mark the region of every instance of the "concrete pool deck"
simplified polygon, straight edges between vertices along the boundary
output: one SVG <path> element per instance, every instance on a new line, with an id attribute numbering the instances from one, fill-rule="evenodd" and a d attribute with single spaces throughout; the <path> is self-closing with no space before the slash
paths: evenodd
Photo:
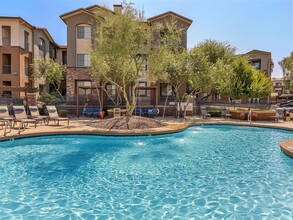
<path id="1" fill-rule="evenodd" d="M 215 118 L 203 119 L 196 117 L 190 117 L 187 119 L 176 119 L 173 117 L 167 117 L 163 120 L 168 124 L 166 126 L 162 127 L 140 130 L 142 129 L 124 130 L 113 130 L 103 129 L 91 126 L 86 122 L 93 121 L 93 119 L 85 118 L 74 119 L 70 119 L 70 126 L 65 122 L 60 122 L 59 126 L 53 124 L 47 125 L 42 125 L 38 124 L 37 128 L 34 128 L 34 126 L 30 125 L 19 135 L 17 126 L 9 132 L 5 138 L 3 134 L 3 130 L 0 130 L 0 140 L 7 140 L 15 138 L 24 137 L 37 136 L 42 135 L 65 134 L 89 134 L 112 135 L 144 135 L 163 134 L 179 132 L 184 130 L 190 126 L 195 125 L 214 124 L 233 125 L 250 126 L 285 129 L 293 131 L 293 123 L 288 121 L 282 122 L 278 122 L 256 121 L 251 122 L 231 119 Z M 289 156 L 293 158 L 293 140 L 285 140 L 280 143 L 280 147 L 283 152 Z M 157 120 L 162 120 L 162 118 L 158 116 Z M 94 119 L 98 122 L 101 119 Z"/>

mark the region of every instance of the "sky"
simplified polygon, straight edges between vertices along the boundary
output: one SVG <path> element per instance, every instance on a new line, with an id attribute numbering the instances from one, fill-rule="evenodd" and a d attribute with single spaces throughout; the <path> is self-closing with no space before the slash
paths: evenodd
<path id="1" fill-rule="evenodd" d="M 188 31 L 188 48 L 192 48 L 201 42 L 207 39 L 212 39 L 229 43 L 237 49 L 235 53 L 239 54 L 246 53 L 254 49 L 267 51 L 272 53 L 272 57 L 275 64 L 272 77 L 282 77 L 282 72 L 278 62 L 289 55 L 293 50 L 293 0 L 131 0 L 135 7 L 144 10 L 146 18 L 152 17 L 159 14 L 169 11 L 173 11 L 194 21 Z M 59 16 L 70 11 L 80 8 L 90 6 L 96 4 L 113 9 L 113 4 L 120 4 L 122 0 L 19 0 L 0 0 L 0 16 L 19 16 L 34 26 L 42 27 L 46 27 L 56 42 L 61 45 L 66 44 L 66 26 Z"/>

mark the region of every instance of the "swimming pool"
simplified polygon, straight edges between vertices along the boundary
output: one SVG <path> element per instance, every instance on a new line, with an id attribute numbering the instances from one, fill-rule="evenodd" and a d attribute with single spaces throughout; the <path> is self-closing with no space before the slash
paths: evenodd
<path id="1" fill-rule="evenodd" d="M 130 137 L 115 137 L 86 135 L 46 136 L 0 142 L 0 216 L 15 219 L 25 218 L 80 219 L 93 219 L 98 216 L 102 219 L 149 219 L 170 218 L 185 219 L 191 218 L 200 219 L 239 218 L 272 219 L 281 218 L 290 220 L 293 216 L 293 160 L 280 151 L 279 144 L 282 140 L 293 138 L 293 133 L 285 130 L 218 125 L 192 127 L 183 132 L 170 135 Z"/>

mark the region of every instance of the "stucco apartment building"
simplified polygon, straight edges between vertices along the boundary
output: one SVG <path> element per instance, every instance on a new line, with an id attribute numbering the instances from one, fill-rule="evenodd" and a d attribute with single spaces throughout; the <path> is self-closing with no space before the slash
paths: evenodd
<path id="1" fill-rule="evenodd" d="M 95 22 L 94 22 L 96 14 L 103 17 L 106 13 L 100 13 L 101 11 L 108 12 L 108 16 L 113 16 L 122 13 L 122 5 L 114 5 L 114 10 L 112 11 L 96 5 L 85 8 L 81 8 L 64 14 L 60 16 L 67 26 L 67 101 L 75 101 L 77 93 L 77 88 L 83 86 L 91 86 L 93 81 L 95 81 L 90 70 L 90 49 L 94 33 L 93 33 Z M 177 21 L 177 25 L 183 28 L 182 41 L 182 47 L 187 48 L 187 31 L 192 22 L 192 20 L 170 11 L 147 19 L 150 24 L 157 22 L 164 23 L 171 20 L 173 16 Z M 152 86 L 157 87 L 157 92 L 161 97 L 166 96 L 168 92 L 172 89 L 168 84 L 157 84 L 151 85 L 147 80 L 146 74 L 142 74 L 139 85 L 140 87 Z M 115 91 L 113 85 L 107 84 L 106 87 L 107 91 L 110 95 L 114 95 Z M 84 94 L 85 90 L 80 90 L 78 94 Z M 145 73 L 147 73 L 147 62 L 145 65 Z M 185 86 L 182 90 L 183 95 L 185 91 Z M 142 99 L 146 99 L 146 97 L 142 97 Z M 144 94 L 144 91 L 140 92 Z"/>
<path id="2" fill-rule="evenodd" d="M 104 17 L 106 11 L 111 17 L 122 12 L 122 5 L 113 5 L 113 11 L 97 5 L 74 10 L 61 15 L 60 17 L 66 25 L 67 33 L 67 45 L 58 45 L 54 40 L 46 28 L 41 28 L 33 26 L 20 17 L 0 17 L 0 67 L 0 96 L 4 95 L 18 97 L 23 97 L 24 91 L 10 91 L 8 87 L 37 88 L 39 93 L 51 91 L 47 82 L 43 79 L 33 82 L 29 80 L 29 66 L 34 58 L 47 56 L 58 60 L 63 64 L 67 64 L 67 71 L 66 80 L 63 84 L 62 94 L 66 97 L 68 103 L 75 103 L 77 94 L 92 93 L 96 91 L 87 90 L 76 91 L 79 86 L 91 86 L 96 79 L 94 79 L 90 70 L 90 50 L 94 35 L 95 19 L 96 14 Z M 188 29 L 192 23 L 192 20 L 171 11 L 151 17 L 146 20 L 151 24 L 158 22 L 163 24 L 173 18 L 177 20 L 177 25 L 183 28 L 182 41 L 182 47 L 187 48 L 187 33 Z M 271 76 L 273 64 L 270 52 L 256 50 L 252 50 L 245 54 L 250 60 L 252 65 L 256 68 L 264 71 L 269 78 Z M 140 80 L 139 87 L 153 87 L 156 91 L 156 103 L 164 105 L 167 94 L 172 93 L 172 87 L 164 83 L 149 84 L 147 77 L 147 61 L 145 64 L 145 71 Z M 229 102 L 229 98 L 225 97 L 220 94 L 215 94 L 208 98 L 207 102 Z M 113 85 L 107 84 L 105 87 L 109 96 L 116 97 L 115 89 Z M 150 95 L 150 91 L 139 91 L 141 101 L 148 100 Z M 181 87 L 180 92 L 182 96 L 188 89 L 186 85 Z M 268 102 L 269 98 L 262 100 L 250 100 L 253 102 Z M 109 97 L 104 94 L 105 104 L 109 103 Z M 172 97 L 168 103 L 172 104 Z"/>
<path id="3" fill-rule="evenodd" d="M 20 17 L 0 17 L 0 92 L 0 96 L 9 97 L 15 97 L 17 98 L 24 97 L 25 92 L 35 91 L 39 94 L 49 91 L 49 86 L 45 79 L 40 79 L 33 82 L 30 77 L 31 71 L 30 66 L 35 58 L 40 57 L 48 57 L 56 59 L 58 57 L 62 62 L 62 54 L 64 50 L 64 47 L 59 47 L 46 28 L 36 27 L 32 25 Z M 65 55 L 66 53 L 66 46 L 65 48 Z"/>
<path id="4" fill-rule="evenodd" d="M 27 22 L 23 19 L 19 17 L 0 17 L 1 28 L 0 31 L 0 85 L 5 86 L 3 87 L 0 95 L 11 97 L 9 96 L 19 97 L 24 95 L 24 91 L 14 91 L 9 87 L 29 87 L 29 65 L 32 61 L 33 47 L 33 33 L 34 27 Z"/>
<path id="5" fill-rule="evenodd" d="M 254 49 L 245 54 L 247 56 L 248 56 L 250 62 L 252 66 L 256 67 L 255 68 L 264 72 L 269 79 L 270 77 L 271 79 L 273 70 L 274 64 L 272 58 L 272 56 L 270 52 L 259 50 Z M 270 101 L 270 97 L 266 97 L 268 98 L 254 99 L 250 99 L 249 102 L 253 103 L 257 103 L 270 104 L 271 100 Z"/>

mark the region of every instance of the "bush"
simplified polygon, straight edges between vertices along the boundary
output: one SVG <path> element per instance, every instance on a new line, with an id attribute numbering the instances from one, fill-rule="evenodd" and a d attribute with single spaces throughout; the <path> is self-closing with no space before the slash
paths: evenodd
<path id="1" fill-rule="evenodd" d="M 60 99 L 58 94 L 54 92 L 52 93 L 43 93 L 39 98 L 39 100 L 47 104 L 48 106 L 48 104 L 51 105 L 55 105 L 60 102 Z"/>
<path id="2" fill-rule="evenodd" d="M 210 113 L 211 117 L 221 117 L 221 111 L 219 110 L 209 110 L 208 113 L 209 115 Z"/>
<path id="3" fill-rule="evenodd" d="M 68 111 L 66 110 L 59 110 L 59 116 L 62 117 L 67 117 L 68 113 Z"/>

